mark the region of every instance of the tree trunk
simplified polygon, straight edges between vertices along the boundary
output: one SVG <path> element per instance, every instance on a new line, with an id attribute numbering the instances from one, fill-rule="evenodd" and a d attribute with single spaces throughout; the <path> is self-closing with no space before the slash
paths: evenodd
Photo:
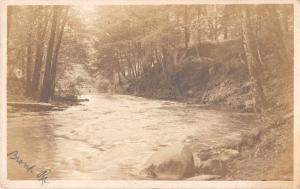
<path id="1" fill-rule="evenodd" d="M 223 12 L 222 22 L 222 26 L 224 38 L 224 40 L 227 40 L 228 36 L 228 22 L 227 24 L 229 17 L 229 9 L 228 5 L 225 5 Z"/>
<path id="2" fill-rule="evenodd" d="M 11 31 L 12 21 L 13 11 L 13 7 L 12 6 L 8 6 L 7 9 L 7 38 L 9 38 L 9 35 Z"/>
<path id="3" fill-rule="evenodd" d="M 201 13 L 200 8 L 200 6 L 198 6 L 197 9 L 197 40 L 196 49 L 197 57 L 200 58 L 199 50 L 198 46 L 199 47 L 201 40 L 200 25 L 200 11 Z"/>
<path id="4" fill-rule="evenodd" d="M 292 56 L 289 50 L 287 43 L 286 31 L 287 29 L 287 24 L 285 24 L 286 20 L 283 20 L 277 10 L 275 6 L 269 6 L 269 9 L 268 9 L 272 18 L 273 23 L 272 23 L 274 27 L 272 33 L 274 37 L 274 40 L 276 40 L 276 44 L 279 58 L 280 58 L 282 62 L 289 63 L 293 62 L 292 61 Z"/>
<path id="5" fill-rule="evenodd" d="M 258 15 L 257 16 L 256 22 L 255 25 L 254 29 L 255 27 L 254 37 L 256 49 L 255 54 L 257 59 L 261 66 L 265 65 L 264 64 L 264 63 L 261 53 L 261 46 L 259 38 L 261 35 L 261 17 L 260 13 L 258 9 L 256 9 L 254 14 Z"/>
<path id="6" fill-rule="evenodd" d="M 241 16 L 242 16 L 242 21 L 241 26 L 242 24 L 243 41 L 243 45 L 246 57 L 246 60 L 248 67 L 251 80 L 252 88 L 251 88 L 253 100 L 254 109 L 256 113 L 263 113 L 265 109 L 266 103 L 265 96 L 263 90 L 261 81 L 260 76 L 261 69 L 258 64 L 254 54 L 255 52 L 254 46 L 253 43 L 254 43 L 250 25 L 250 18 L 249 7 L 243 7 Z"/>
<path id="7" fill-rule="evenodd" d="M 200 16 L 201 10 L 199 5 L 197 8 L 197 40 L 198 44 L 199 44 L 201 40 L 200 25 Z"/>
<path id="8" fill-rule="evenodd" d="M 184 24 L 185 24 L 184 28 L 185 44 L 185 48 L 188 49 L 188 45 L 190 36 L 189 35 L 188 20 L 188 7 L 189 6 L 185 5 L 184 16 Z"/>
<path id="9" fill-rule="evenodd" d="M 228 30 L 227 23 L 227 19 L 226 16 L 223 20 L 223 30 L 224 40 L 227 40 L 228 36 Z"/>
<path id="10" fill-rule="evenodd" d="M 66 8 L 64 14 L 60 28 L 60 30 L 58 36 L 57 42 L 54 53 L 53 58 L 51 73 L 51 87 L 50 91 L 51 93 L 51 97 L 49 98 L 54 98 L 55 94 L 56 75 L 57 69 L 57 65 L 59 52 L 63 35 L 64 28 L 67 20 L 67 16 L 68 14 L 69 8 Z"/>
<path id="11" fill-rule="evenodd" d="M 228 36 L 228 33 L 227 26 L 224 26 L 223 30 L 224 29 L 223 31 L 224 33 L 224 40 L 227 40 Z"/>
<path id="12" fill-rule="evenodd" d="M 32 66 L 32 51 L 31 46 L 32 45 L 28 44 L 27 49 L 27 54 L 26 69 L 26 95 L 30 96 L 32 94 L 31 87 L 31 82 Z"/>
<path id="13" fill-rule="evenodd" d="M 280 29 L 282 34 L 282 40 L 283 48 L 285 48 L 281 50 L 283 50 L 286 57 L 286 61 L 287 63 L 291 63 L 292 62 L 291 57 L 293 55 L 291 55 L 288 43 L 288 19 L 287 14 L 286 12 L 278 13 L 278 12 L 274 6 L 274 10 L 278 16 Z"/>
<path id="14" fill-rule="evenodd" d="M 58 8 L 59 7 L 55 6 L 53 8 L 53 14 L 51 30 L 47 53 L 46 60 L 46 65 L 43 82 L 40 100 L 43 102 L 48 102 L 51 94 L 50 88 L 51 90 L 51 74 L 52 60 L 53 54 L 54 44 L 56 29 L 58 13 Z"/>
<path id="15" fill-rule="evenodd" d="M 41 70 L 43 62 L 44 49 L 45 39 L 49 19 L 48 15 L 43 15 L 44 19 L 38 19 L 38 29 L 37 36 L 36 53 L 34 70 L 32 82 L 32 90 L 35 95 L 38 91 L 39 86 L 40 82 L 40 78 Z M 43 24 L 44 22 L 44 26 Z"/>

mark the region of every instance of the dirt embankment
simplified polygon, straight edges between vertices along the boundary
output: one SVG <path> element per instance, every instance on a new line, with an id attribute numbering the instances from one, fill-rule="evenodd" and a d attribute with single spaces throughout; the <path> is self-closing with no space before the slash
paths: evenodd
<path id="1" fill-rule="evenodd" d="M 218 42 L 208 42 L 193 46 L 186 51 L 177 53 L 177 64 L 172 64 L 166 69 L 156 69 L 152 72 L 151 70 L 143 75 L 137 86 L 130 86 L 125 89 L 120 89 L 124 93 L 132 94 L 149 98 L 173 100 L 221 106 L 235 110 L 245 112 L 253 112 L 248 69 L 247 65 L 244 60 L 243 49 L 240 39 Z M 261 52 L 263 60 L 261 78 L 263 86 L 269 105 L 269 109 L 274 109 L 274 105 L 283 107 L 290 108 L 292 104 L 293 82 L 293 65 L 287 65 L 279 61 L 272 50 Z"/>
<path id="2" fill-rule="evenodd" d="M 243 54 L 240 40 L 231 40 L 228 41 L 217 43 L 208 42 L 192 47 L 186 52 L 182 53 L 178 53 L 177 59 L 177 65 L 172 65 L 168 67 L 167 71 L 160 71 L 145 73 L 137 87 L 130 86 L 127 90 L 128 93 L 149 98 L 175 100 L 196 103 L 215 105 L 226 107 L 235 110 L 249 111 L 251 109 L 250 96 L 249 91 L 250 91 L 248 71 L 247 65 L 243 62 L 242 58 Z"/>

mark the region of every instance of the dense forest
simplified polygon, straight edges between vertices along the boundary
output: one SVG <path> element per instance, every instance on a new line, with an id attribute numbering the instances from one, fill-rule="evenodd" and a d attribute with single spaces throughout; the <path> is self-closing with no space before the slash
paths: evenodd
<path id="1" fill-rule="evenodd" d="M 92 94 L 123 94 L 155 99 L 182 102 L 189 105 L 197 104 L 204 108 L 228 110 L 256 117 L 254 126 L 251 131 L 241 135 L 241 139 L 235 143 L 224 144 L 219 148 L 196 152 L 197 156 L 207 161 L 197 168 L 197 174 L 222 175 L 216 179 L 239 180 L 291 180 L 293 172 L 293 70 L 294 34 L 293 5 L 285 4 L 227 5 L 190 5 L 123 5 L 79 6 L 53 5 L 41 6 L 8 6 L 7 21 L 7 67 L 8 103 L 15 104 L 53 106 L 81 100 L 79 95 Z M 146 173 L 153 177 L 155 171 L 147 169 Z M 151 121 L 157 117 L 148 117 Z M 271 169 L 270 174 L 264 174 Z M 102 109 L 100 105 L 95 109 Z M 218 163 L 212 163 L 217 159 Z"/>
<path id="2" fill-rule="evenodd" d="M 204 5 L 118 6 L 95 6 L 88 16 L 80 13 L 80 7 L 60 6 L 8 6 L 8 85 L 13 87 L 8 92 L 44 102 L 54 100 L 56 96 L 71 95 L 79 94 L 82 83 L 87 83 L 92 79 L 97 91 L 133 94 L 152 98 L 173 99 L 177 100 L 190 99 L 202 103 L 218 104 L 224 102 L 238 109 L 247 109 L 249 104 L 257 112 L 263 112 L 270 103 L 278 103 L 268 93 L 273 92 L 274 88 L 268 91 L 268 77 L 280 78 L 292 73 L 293 63 L 293 10 L 291 5 L 243 5 Z M 230 76 L 235 80 L 241 80 L 233 87 L 251 91 L 241 100 L 246 100 L 247 104 L 232 105 L 233 102 L 226 102 L 227 96 L 233 96 L 231 91 L 223 96 L 226 91 L 213 91 L 218 84 L 221 88 L 230 85 Z M 78 66 L 83 68 L 86 72 L 85 76 L 81 74 L 74 74 Z"/>

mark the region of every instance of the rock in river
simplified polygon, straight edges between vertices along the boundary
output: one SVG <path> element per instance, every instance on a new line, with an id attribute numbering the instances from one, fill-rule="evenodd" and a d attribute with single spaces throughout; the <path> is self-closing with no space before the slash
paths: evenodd
<path id="1" fill-rule="evenodd" d="M 161 149 L 157 152 L 153 154 L 142 169 L 140 173 L 141 176 L 148 178 L 160 179 L 169 180 L 181 179 L 193 176 L 195 169 L 193 156 L 191 150 L 185 145 L 180 144 L 178 145 L 174 145 L 166 147 Z"/>

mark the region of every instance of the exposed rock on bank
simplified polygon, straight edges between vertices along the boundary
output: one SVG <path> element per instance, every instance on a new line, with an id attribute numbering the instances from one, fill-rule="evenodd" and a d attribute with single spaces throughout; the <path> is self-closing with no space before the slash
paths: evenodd
<path id="1" fill-rule="evenodd" d="M 169 180 L 181 179 L 191 177 L 194 175 L 195 171 L 194 161 L 192 152 L 188 147 L 181 144 L 170 146 L 161 149 L 157 152 L 153 154 L 145 165 L 142 169 L 140 173 L 143 177 L 148 178 L 160 179 Z"/>
<path id="2" fill-rule="evenodd" d="M 292 146 L 293 140 L 291 134 L 291 123 L 293 115 L 289 113 L 283 116 L 271 115 L 261 126 L 253 128 L 250 132 L 246 132 L 242 134 L 239 140 L 225 144 L 221 144 L 216 147 L 192 152 L 188 147 L 181 144 L 167 147 L 161 149 L 150 157 L 148 161 L 142 169 L 140 175 L 144 178 L 171 180 L 177 179 L 196 180 L 234 180 L 238 179 L 249 180 L 270 180 L 274 179 L 281 180 L 292 180 L 292 167 L 293 163 L 289 160 L 292 156 Z M 263 170 L 268 170 L 268 174 L 265 174 Z"/>
<path id="3" fill-rule="evenodd" d="M 292 131 L 292 114 L 287 114 L 282 116 L 272 115 L 259 127 L 254 128 L 249 132 L 241 134 L 240 140 L 226 144 L 223 144 L 215 148 L 206 149 L 196 153 L 196 157 L 200 159 L 200 163 L 196 167 L 196 174 L 205 175 L 219 175 L 219 177 L 213 177 L 212 180 L 235 180 L 239 179 L 256 180 L 292 180 L 292 174 L 293 165 L 292 160 L 292 145 L 293 141 L 291 129 Z M 263 173 L 268 169 L 268 173 Z"/>

